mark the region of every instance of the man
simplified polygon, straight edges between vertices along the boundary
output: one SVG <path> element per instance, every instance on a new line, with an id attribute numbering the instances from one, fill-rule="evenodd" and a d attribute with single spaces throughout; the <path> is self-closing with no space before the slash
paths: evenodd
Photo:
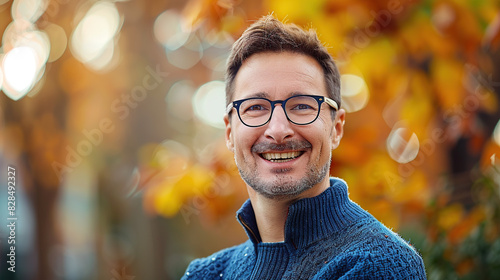
<path id="1" fill-rule="evenodd" d="M 192 261 L 182 279 L 426 279 L 424 266 L 421 258 L 411 246 L 348 198 L 347 185 L 343 180 L 329 177 L 331 151 L 338 146 L 343 134 L 345 112 L 341 107 L 339 73 L 332 58 L 319 41 L 314 31 L 305 31 L 294 25 L 282 23 L 271 16 L 266 16 L 250 26 L 233 46 L 228 63 L 226 81 L 227 113 L 225 117 L 227 146 L 233 153 L 241 176 L 246 184 L 250 198 L 237 213 L 237 218 L 250 238 L 245 243 L 220 251 L 209 257 Z"/>

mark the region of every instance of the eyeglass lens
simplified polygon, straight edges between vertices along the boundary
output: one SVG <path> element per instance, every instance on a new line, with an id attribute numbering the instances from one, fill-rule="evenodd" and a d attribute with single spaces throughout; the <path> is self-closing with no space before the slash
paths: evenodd
<path id="1" fill-rule="evenodd" d="M 298 124 L 307 124 L 313 122 L 317 117 L 319 113 L 319 103 L 315 98 L 308 96 L 295 96 L 284 101 L 286 102 L 282 105 L 286 115 L 291 122 Z M 272 106 L 271 101 L 261 98 L 254 98 L 246 100 L 240 104 L 239 109 L 240 118 L 246 125 L 253 126 L 259 126 L 264 124 L 270 120 L 273 109 Z"/>

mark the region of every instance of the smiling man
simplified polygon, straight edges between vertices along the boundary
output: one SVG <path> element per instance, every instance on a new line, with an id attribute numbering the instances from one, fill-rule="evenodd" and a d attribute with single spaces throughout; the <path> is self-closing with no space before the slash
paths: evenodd
<path id="1" fill-rule="evenodd" d="M 233 46 L 228 63 L 226 80 L 227 113 L 225 118 L 227 147 L 232 151 L 241 176 L 246 184 L 250 198 L 237 213 L 237 218 L 250 238 L 247 242 L 218 252 L 208 258 L 193 260 L 182 279 L 427 279 L 421 257 L 410 245 L 349 199 L 346 184 L 343 180 L 329 177 L 332 150 L 338 147 L 343 134 L 345 112 L 341 107 L 339 73 L 332 58 L 318 39 L 314 31 L 305 31 L 294 25 L 282 23 L 271 16 L 266 16 L 250 26 Z"/>

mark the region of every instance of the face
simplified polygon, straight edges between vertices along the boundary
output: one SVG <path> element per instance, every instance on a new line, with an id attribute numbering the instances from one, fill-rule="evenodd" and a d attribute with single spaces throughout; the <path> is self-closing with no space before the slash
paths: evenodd
<path id="1" fill-rule="evenodd" d="M 271 120 L 262 127 L 246 127 L 239 119 L 234 108 L 230 119 L 225 116 L 226 130 L 226 142 L 228 147 L 234 154 L 236 164 L 243 179 L 252 191 L 269 198 L 298 198 L 317 195 L 329 186 L 328 176 L 331 157 L 331 151 L 337 147 L 342 136 L 345 113 L 341 108 L 332 120 L 331 109 L 327 104 L 323 103 L 318 120 L 308 125 L 295 125 L 288 121 L 281 105 L 275 107 Z M 327 96 L 323 70 L 315 59 L 306 55 L 288 52 L 280 53 L 261 53 L 253 55 L 244 61 L 235 79 L 234 93 L 232 101 L 252 97 L 263 97 L 273 100 L 283 100 L 293 95 L 302 94 Z"/>

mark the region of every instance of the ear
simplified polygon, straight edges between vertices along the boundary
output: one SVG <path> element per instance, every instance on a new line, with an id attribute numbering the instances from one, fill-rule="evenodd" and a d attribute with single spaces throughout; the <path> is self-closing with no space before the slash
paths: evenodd
<path id="1" fill-rule="evenodd" d="M 224 117 L 225 129 L 225 135 L 226 145 L 229 150 L 234 153 L 234 144 L 232 135 L 231 124 L 228 116 L 227 113 Z"/>
<path id="2" fill-rule="evenodd" d="M 343 109 L 339 109 L 336 113 L 334 123 L 332 134 L 332 150 L 336 149 L 338 147 L 343 136 L 344 131 L 345 117 L 345 110 Z"/>

